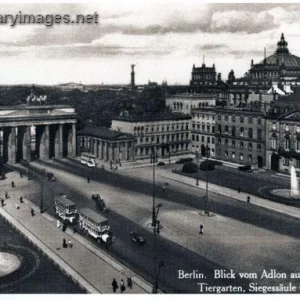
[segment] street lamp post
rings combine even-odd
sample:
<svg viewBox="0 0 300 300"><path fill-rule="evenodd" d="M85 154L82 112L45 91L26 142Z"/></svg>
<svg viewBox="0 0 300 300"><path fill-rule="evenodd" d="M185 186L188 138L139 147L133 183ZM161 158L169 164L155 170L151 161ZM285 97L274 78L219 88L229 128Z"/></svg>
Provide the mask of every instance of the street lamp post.
<svg viewBox="0 0 300 300"><path fill-rule="evenodd" d="M209 215L208 202L208 163L209 153L208 144L206 147L206 191L205 204L205 208L204 213L207 215Z"/></svg>
<svg viewBox="0 0 300 300"><path fill-rule="evenodd" d="M157 270L157 235L159 235L160 231L160 222L157 218L158 216L159 210L162 206L162 204L157 204L154 208L154 212L155 222L153 227L154 249L154 279L152 293L155 294L157 293L158 287L158 280L160 268L164 265L160 263L159 262L158 271Z"/></svg>
<svg viewBox="0 0 300 300"><path fill-rule="evenodd" d="M155 192L155 165L156 155L154 151L151 155L151 161L153 165L153 178L152 195L153 202L152 213L152 227L155 227L156 220L155 211L155 195L156 197Z"/></svg>
<svg viewBox="0 0 300 300"><path fill-rule="evenodd" d="M196 181L196 185L199 186L199 153L200 152L196 151L197 166L197 172Z"/></svg>
<svg viewBox="0 0 300 300"><path fill-rule="evenodd" d="M41 183L40 198L40 213L43 213L44 207L44 200L43 196L44 192L44 178L46 175L46 171L44 168L43 170L40 183Z"/></svg>

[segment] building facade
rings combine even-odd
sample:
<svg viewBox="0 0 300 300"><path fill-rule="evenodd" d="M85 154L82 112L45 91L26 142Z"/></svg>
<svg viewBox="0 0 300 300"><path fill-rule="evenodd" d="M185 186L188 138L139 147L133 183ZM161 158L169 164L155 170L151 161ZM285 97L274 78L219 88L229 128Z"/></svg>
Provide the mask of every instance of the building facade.
<svg viewBox="0 0 300 300"><path fill-rule="evenodd" d="M78 156L83 152L87 152L93 154L97 158L101 160L108 161L130 161L134 160L134 144L135 140L134 136L130 134L117 131L113 131L106 127L100 127L88 126L78 131L77 136L77 142Z"/></svg>
<svg viewBox="0 0 300 300"><path fill-rule="evenodd" d="M270 117L267 119L266 130L266 150L267 168L276 171L290 171L291 166L294 166L299 173L300 171L300 111L294 111L294 112L285 114L278 117Z"/></svg>
<svg viewBox="0 0 300 300"><path fill-rule="evenodd" d="M263 113L244 110L232 109L224 109L216 108L216 121L215 138L216 158L222 160L240 164L258 166L260 169L266 165L265 156L265 118Z"/></svg>
<svg viewBox="0 0 300 300"><path fill-rule="evenodd" d="M190 114L192 109L200 108L205 107L214 107L216 104L216 96L213 94L196 94L188 93L186 94L176 94L168 96L166 96L166 106L169 107L172 112L177 113Z"/></svg>
<svg viewBox="0 0 300 300"><path fill-rule="evenodd" d="M215 123L216 125L215 116L215 108L203 108L201 109L196 109L192 110L191 131L191 147L192 153L198 153L205 157L207 151L209 152L209 156L213 158L215 157Z"/></svg>
<svg viewBox="0 0 300 300"><path fill-rule="evenodd" d="M157 115L150 117L145 116L143 117L134 117L128 116L118 117L113 119L111 128L114 130L134 135L135 139L134 154L135 159L140 159L149 158L154 150L158 157L169 157L173 155L181 155L190 153L190 122L191 118L189 115L175 114L166 114L164 115Z"/></svg>
<svg viewBox="0 0 300 300"><path fill-rule="evenodd" d="M25 158L28 162L35 158L39 158L47 160L51 158L61 158L65 156L76 156L76 128L77 118L74 108L63 105L23 105L25 106L1 107L0 112L0 156L3 162L16 163Z"/></svg>

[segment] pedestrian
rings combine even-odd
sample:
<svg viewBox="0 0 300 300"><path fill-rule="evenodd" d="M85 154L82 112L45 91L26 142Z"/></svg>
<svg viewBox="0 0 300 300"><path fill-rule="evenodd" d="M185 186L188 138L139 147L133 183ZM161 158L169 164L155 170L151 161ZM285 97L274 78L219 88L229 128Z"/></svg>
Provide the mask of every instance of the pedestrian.
<svg viewBox="0 0 300 300"><path fill-rule="evenodd" d="M110 164L110 168L112 171L113 167L113 163L111 159Z"/></svg>
<svg viewBox="0 0 300 300"><path fill-rule="evenodd" d="M61 227L63 232L65 232L67 227L65 223L63 223Z"/></svg>
<svg viewBox="0 0 300 300"><path fill-rule="evenodd" d="M5 206L4 201L3 197L2 199L1 197L1 206L4 207Z"/></svg>
<svg viewBox="0 0 300 300"><path fill-rule="evenodd" d="M35 212L33 208L31 208L31 215L32 217L35 216Z"/></svg>
<svg viewBox="0 0 300 300"><path fill-rule="evenodd" d="M250 203L250 196L248 196L247 199L247 203Z"/></svg>
<svg viewBox="0 0 300 300"><path fill-rule="evenodd" d="M133 286L132 281L131 277L127 277L127 287L131 289L132 289L132 284Z"/></svg>
<svg viewBox="0 0 300 300"><path fill-rule="evenodd" d="M163 185L163 192L165 192L165 185Z"/></svg>
<svg viewBox="0 0 300 300"><path fill-rule="evenodd" d="M126 289L123 279L121 279L120 286L121 293L123 293Z"/></svg>
<svg viewBox="0 0 300 300"><path fill-rule="evenodd" d="M63 248L67 248L67 245L66 240L67 239L63 238Z"/></svg>
<svg viewBox="0 0 300 300"><path fill-rule="evenodd" d="M20 177L23 178L23 175L21 171L20 173Z"/></svg>
<svg viewBox="0 0 300 300"><path fill-rule="evenodd" d="M21 208L20 207L18 203L16 203L16 208L17 210Z"/></svg>
<svg viewBox="0 0 300 300"><path fill-rule="evenodd" d="M5 199L8 199L9 198L8 193L6 190L5 195Z"/></svg>
<svg viewBox="0 0 300 300"><path fill-rule="evenodd" d="M21 205L24 201L23 202L23 197L21 195L20 200Z"/></svg>
<svg viewBox="0 0 300 300"><path fill-rule="evenodd" d="M238 193L242 192L241 191L241 188L239 186L238 188Z"/></svg>
<svg viewBox="0 0 300 300"><path fill-rule="evenodd" d="M90 179L91 178L87 177L87 183L90 183Z"/></svg>
<svg viewBox="0 0 300 300"><path fill-rule="evenodd" d="M112 282L113 293L114 292L115 293L118 288L118 285L116 279L114 278Z"/></svg>
<svg viewBox="0 0 300 300"><path fill-rule="evenodd" d="M11 184L12 186L13 189L15 186L15 184L13 180Z"/></svg>
<svg viewBox="0 0 300 300"><path fill-rule="evenodd" d="M203 225L201 223L199 229L199 234L203 234Z"/></svg>
<svg viewBox="0 0 300 300"><path fill-rule="evenodd" d="M72 242L69 238L68 244L69 248L72 248L73 246Z"/></svg>

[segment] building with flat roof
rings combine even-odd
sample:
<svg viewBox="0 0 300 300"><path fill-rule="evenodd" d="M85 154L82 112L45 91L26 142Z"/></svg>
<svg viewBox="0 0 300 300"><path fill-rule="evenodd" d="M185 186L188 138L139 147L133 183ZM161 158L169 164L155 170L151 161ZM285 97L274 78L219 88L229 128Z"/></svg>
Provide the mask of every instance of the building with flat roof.
<svg viewBox="0 0 300 300"><path fill-rule="evenodd" d="M158 157L169 157L173 155L190 154L190 124L191 116L182 114L163 113L161 114L138 116L122 116L113 118L111 128L114 130L134 135L135 139L134 154L135 159L149 158L154 151Z"/></svg>

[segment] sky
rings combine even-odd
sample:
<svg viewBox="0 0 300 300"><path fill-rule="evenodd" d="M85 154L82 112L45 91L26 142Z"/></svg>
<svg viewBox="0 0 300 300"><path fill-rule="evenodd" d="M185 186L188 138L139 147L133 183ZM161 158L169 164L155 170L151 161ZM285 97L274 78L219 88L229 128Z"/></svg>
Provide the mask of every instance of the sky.
<svg viewBox="0 0 300 300"><path fill-rule="evenodd" d="M15 25L0 23L0 84L56 84L70 82L80 82L84 84L130 84L130 64L135 64L136 84L146 84L149 80L161 83L164 79L170 84L189 84L193 64L200 67L204 61L207 66L215 64L217 72L222 74L222 79L226 80L231 69L235 71L236 77L242 76L248 71L252 58L256 64L263 59L265 46L267 55L273 54L281 34L284 33L291 53L300 56L300 3L223 3L219 4L188 0L163 0L141 1L101 0L96 3L32 3L0 4L0 17L9 14L57 14L74 16L78 14L98 14L98 24L55 24L49 27L42 24L19 24Z"/></svg>

